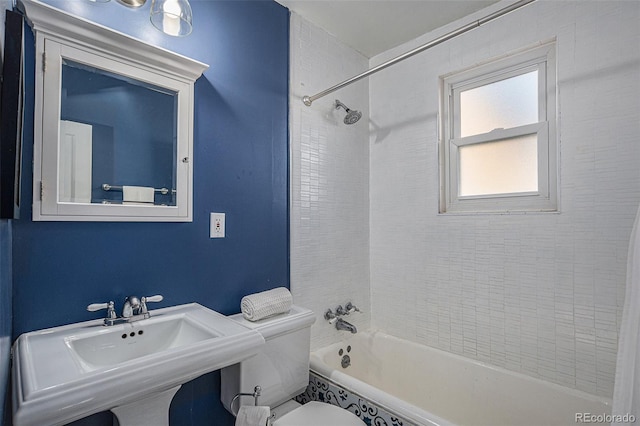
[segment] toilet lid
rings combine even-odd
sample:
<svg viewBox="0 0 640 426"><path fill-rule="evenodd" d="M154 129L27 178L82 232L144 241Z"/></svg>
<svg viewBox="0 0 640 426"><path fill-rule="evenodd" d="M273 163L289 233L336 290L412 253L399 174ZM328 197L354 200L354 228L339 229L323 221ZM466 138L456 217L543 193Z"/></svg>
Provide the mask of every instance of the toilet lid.
<svg viewBox="0 0 640 426"><path fill-rule="evenodd" d="M330 404L313 401L307 403L296 409L288 413L273 423L273 426L363 426L365 423L352 413L339 407Z"/></svg>

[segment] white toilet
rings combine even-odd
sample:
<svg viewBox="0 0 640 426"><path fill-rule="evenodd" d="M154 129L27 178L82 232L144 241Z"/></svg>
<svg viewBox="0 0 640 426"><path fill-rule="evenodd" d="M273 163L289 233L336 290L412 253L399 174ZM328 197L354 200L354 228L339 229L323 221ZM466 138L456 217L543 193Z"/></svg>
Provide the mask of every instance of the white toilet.
<svg viewBox="0 0 640 426"><path fill-rule="evenodd" d="M312 311L293 305L290 312L254 322L246 321L240 313L229 317L248 327L254 329L261 333L266 343L258 354L240 363L221 369L221 400L226 409L235 415L241 405L254 405L254 398L250 396L237 397L231 408L233 397L240 393L252 393L257 385L261 387L261 393L258 404L269 406L274 417L271 424L275 426L361 426L365 425L358 417L346 410L326 403L312 402L302 405L291 399L305 391L309 378L310 327L316 321Z"/></svg>

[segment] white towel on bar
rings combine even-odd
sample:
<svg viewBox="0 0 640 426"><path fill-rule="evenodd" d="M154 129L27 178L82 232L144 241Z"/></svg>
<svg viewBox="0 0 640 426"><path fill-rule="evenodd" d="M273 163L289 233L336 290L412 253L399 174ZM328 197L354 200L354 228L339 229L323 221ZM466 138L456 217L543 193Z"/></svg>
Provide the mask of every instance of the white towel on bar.
<svg viewBox="0 0 640 426"><path fill-rule="evenodd" d="M270 408L267 406L241 406L236 417L235 426L269 426L268 420L270 416Z"/></svg>
<svg viewBox="0 0 640 426"><path fill-rule="evenodd" d="M244 318L250 321L256 321L278 314L288 312L292 304L292 296L288 289L284 287L279 287L274 289L245 296L241 301L241 311Z"/></svg>
<svg viewBox="0 0 640 426"><path fill-rule="evenodd" d="M123 186L123 202L128 203L154 203L155 192L153 187L131 186Z"/></svg>

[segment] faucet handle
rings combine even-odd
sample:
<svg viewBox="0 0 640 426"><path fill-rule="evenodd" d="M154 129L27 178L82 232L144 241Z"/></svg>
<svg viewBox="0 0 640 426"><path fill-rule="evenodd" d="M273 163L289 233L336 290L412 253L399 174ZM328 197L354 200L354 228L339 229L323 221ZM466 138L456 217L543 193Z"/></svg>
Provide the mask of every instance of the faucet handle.
<svg viewBox="0 0 640 426"><path fill-rule="evenodd" d="M348 302L345 307L347 315L352 313L355 312L361 312L359 308L358 308L350 302Z"/></svg>
<svg viewBox="0 0 640 426"><path fill-rule="evenodd" d="M153 295L155 296L143 297L140 300L141 309L140 310L141 315L142 314L146 314L148 313L148 309L146 303L149 302L160 302L164 299L162 295Z"/></svg>
<svg viewBox="0 0 640 426"><path fill-rule="evenodd" d="M152 296L146 297L141 298L146 302L160 302L163 300L163 296L161 295L156 295Z"/></svg>
<svg viewBox="0 0 640 426"><path fill-rule="evenodd" d="M347 312L346 312L342 305L339 305L336 309L336 314L337 316L341 316L349 313Z"/></svg>
<svg viewBox="0 0 640 426"><path fill-rule="evenodd" d="M106 318L109 319L115 319L116 315L114 307L114 303L115 302L111 301L107 303L97 303L91 304L87 306L87 311L93 312L104 309L107 309L107 313Z"/></svg>
<svg viewBox="0 0 640 426"><path fill-rule="evenodd" d="M98 311L104 309L108 309L109 305L109 304L113 304L113 302L108 302L110 303L94 303L87 306L87 311L93 312Z"/></svg>
<svg viewBox="0 0 640 426"><path fill-rule="evenodd" d="M337 321L338 317L333 313L331 309L329 309L325 312L324 317L331 325Z"/></svg>

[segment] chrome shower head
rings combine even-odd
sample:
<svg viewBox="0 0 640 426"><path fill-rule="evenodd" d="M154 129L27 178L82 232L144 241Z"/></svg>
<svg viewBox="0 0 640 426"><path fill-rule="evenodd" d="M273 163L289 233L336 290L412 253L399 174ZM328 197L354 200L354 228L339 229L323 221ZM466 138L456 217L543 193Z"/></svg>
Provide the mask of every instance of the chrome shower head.
<svg viewBox="0 0 640 426"><path fill-rule="evenodd" d="M335 108L338 109L341 107L347 112L347 114L344 119L343 122L348 125L356 123L362 116L362 113L358 111L349 109L349 108L338 100L336 98L335 104Z"/></svg>
<svg viewBox="0 0 640 426"><path fill-rule="evenodd" d="M362 116L362 113L358 111L352 110L347 113L347 114L344 119L344 123L348 125L356 123Z"/></svg>

